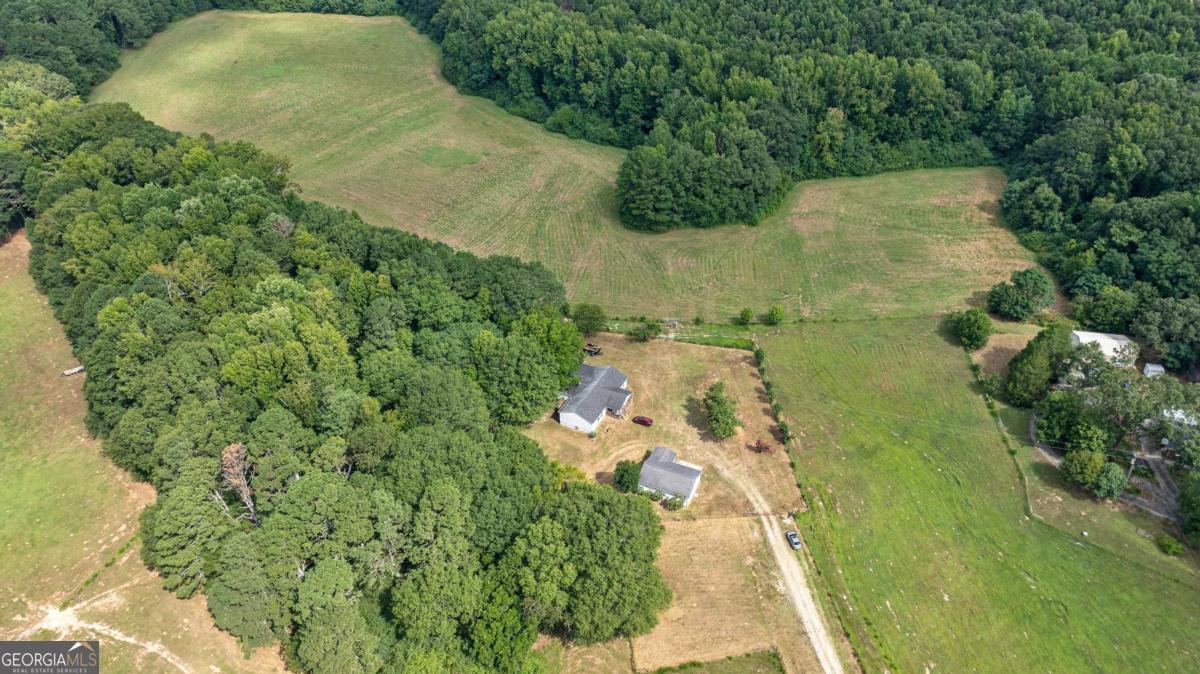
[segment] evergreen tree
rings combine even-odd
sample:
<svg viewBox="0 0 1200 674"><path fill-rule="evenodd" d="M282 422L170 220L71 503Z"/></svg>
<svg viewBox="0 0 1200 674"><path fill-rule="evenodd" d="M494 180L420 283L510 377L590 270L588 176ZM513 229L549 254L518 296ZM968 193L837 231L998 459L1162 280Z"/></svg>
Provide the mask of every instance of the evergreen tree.
<svg viewBox="0 0 1200 674"><path fill-rule="evenodd" d="M216 459L194 458L184 463L181 474L174 488L161 498L155 511L153 541L154 548L153 559L164 580L164 589L173 590L178 597L190 597L197 589L202 589L214 571L224 538L233 530L234 523L217 491L217 478L218 468Z"/></svg>
<svg viewBox="0 0 1200 674"><path fill-rule="evenodd" d="M1116 498L1127 488L1128 481L1125 471L1115 464L1111 463L1106 463L1097 475L1093 488L1094 493L1100 498Z"/></svg>
<svg viewBox="0 0 1200 674"><path fill-rule="evenodd" d="M640 476L640 464L634 461L624 460L618 462L613 473L613 485L619 491L625 493L637 493Z"/></svg>
<svg viewBox="0 0 1200 674"><path fill-rule="evenodd" d="M727 394L723 382L716 382L708 387L705 393L703 404L705 414L712 432L717 438L723 439L731 437L736 433L736 429L743 424L737 417L734 402Z"/></svg>
<svg viewBox="0 0 1200 674"><path fill-rule="evenodd" d="M229 632L239 639L245 653L257 648L268 646L278 640L290 622L278 597L273 591L265 572L261 556L250 534L239 532L229 537L222 549L218 564L219 574L208 585L206 591L208 607L217 626Z"/></svg>

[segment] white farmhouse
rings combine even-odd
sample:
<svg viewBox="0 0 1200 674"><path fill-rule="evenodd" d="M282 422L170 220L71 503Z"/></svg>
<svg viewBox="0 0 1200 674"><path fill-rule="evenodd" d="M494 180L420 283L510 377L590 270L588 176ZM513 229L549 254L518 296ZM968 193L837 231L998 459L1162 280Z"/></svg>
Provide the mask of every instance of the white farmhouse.
<svg viewBox="0 0 1200 674"><path fill-rule="evenodd" d="M581 365L578 374L580 379L579 383L565 394L566 400L558 409L558 417L561 425L583 432L590 433L596 430L607 413L619 417L623 416L633 393L628 388L628 377L623 373L612 366L593 366L585 363Z"/></svg>
<svg viewBox="0 0 1200 674"><path fill-rule="evenodd" d="M1121 366L1131 366L1137 358L1138 350L1137 344L1130 338L1124 335L1082 331L1072 331L1072 343L1076 346L1081 346L1093 344L1097 345L1102 353L1109 361Z"/></svg>

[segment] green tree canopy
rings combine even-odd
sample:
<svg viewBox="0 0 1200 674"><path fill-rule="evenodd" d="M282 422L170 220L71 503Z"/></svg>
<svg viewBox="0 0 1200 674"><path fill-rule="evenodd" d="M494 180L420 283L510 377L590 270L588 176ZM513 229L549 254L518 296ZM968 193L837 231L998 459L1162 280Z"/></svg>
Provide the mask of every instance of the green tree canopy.
<svg viewBox="0 0 1200 674"><path fill-rule="evenodd" d="M613 485L619 491L625 493L637 493L640 476L640 465L637 461L623 460L617 463L613 475Z"/></svg>
<svg viewBox="0 0 1200 674"><path fill-rule="evenodd" d="M718 438L724 439L731 437L736 433L736 429L742 425L741 421L737 418L735 405L732 399L726 392L724 382L716 382L707 388L702 402L705 414L711 431Z"/></svg>
<svg viewBox="0 0 1200 674"><path fill-rule="evenodd" d="M950 320L954 331L960 342L967 349L971 351L979 350L985 346L994 329L992 322L985 312L977 308L972 308L952 315Z"/></svg>
<svg viewBox="0 0 1200 674"><path fill-rule="evenodd" d="M658 612L669 603L670 593L654 564L662 527L646 499L618 493L614 490L580 482L571 485L546 507L545 516L569 534L567 559L577 572L560 620L546 625L581 643L596 643L620 636L643 633L656 625Z"/></svg>
<svg viewBox="0 0 1200 674"><path fill-rule="evenodd" d="M581 303L575 305L572 312L572 318L579 332L585 335L590 335L603 330L607 327L607 315L603 308L595 304Z"/></svg>
<svg viewBox="0 0 1200 674"><path fill-rule="evenodd" d="M990 311L1010 320L1024 321L1037 312L1051 305L1054 299L1053 283L1044 273L1035 268L1012 272L1011 282L1003 282L994 286L988 295L988 307Z"/></svg>

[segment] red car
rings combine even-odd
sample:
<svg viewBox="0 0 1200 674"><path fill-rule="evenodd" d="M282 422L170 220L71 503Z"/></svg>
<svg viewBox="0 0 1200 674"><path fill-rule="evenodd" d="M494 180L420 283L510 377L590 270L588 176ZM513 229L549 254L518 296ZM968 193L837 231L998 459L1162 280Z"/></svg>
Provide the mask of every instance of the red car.
<svg viewBox="0 0 1200 674"><path fill-rule="evenodd" d="M643 416L636 416L632 418L632 422L646 427L650 427L653 426L653 421L651 418Z"/></svg>

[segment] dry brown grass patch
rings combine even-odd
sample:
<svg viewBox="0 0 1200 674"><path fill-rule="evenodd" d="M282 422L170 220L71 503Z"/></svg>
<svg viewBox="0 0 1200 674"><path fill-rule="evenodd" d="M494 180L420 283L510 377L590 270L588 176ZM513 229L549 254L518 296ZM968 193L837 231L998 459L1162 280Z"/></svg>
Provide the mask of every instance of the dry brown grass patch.
<svg viewBox="0 0 1200 674"><path fill-rule="evenodd" d="M992 335L984 348L972 354L973 359L982 366L985 375L996 374L1003 376L1007 375L1008 365L1012 358L1025 347L1036 334L1036 326L1031 331L1014 333L1001 333Z"/></svg>
<svg viewBox="0 0 1200 674"><path fill-rule="evenodd" d="M756 518L729 518L686 522L668 521L658 564L674 594L671 606L661 615L658 626L649 634L633 641L634 662L638 671L648 671L693 661L710 661L771 647L775 639L768 627L770 620L766 607L779 596L772 577L773 563L764 547L762 530ZM804 638L798 634L790 638Z"/></svg>

